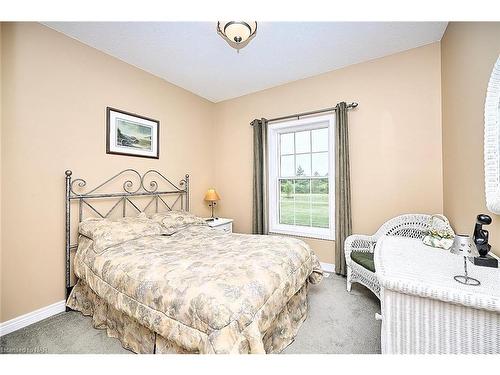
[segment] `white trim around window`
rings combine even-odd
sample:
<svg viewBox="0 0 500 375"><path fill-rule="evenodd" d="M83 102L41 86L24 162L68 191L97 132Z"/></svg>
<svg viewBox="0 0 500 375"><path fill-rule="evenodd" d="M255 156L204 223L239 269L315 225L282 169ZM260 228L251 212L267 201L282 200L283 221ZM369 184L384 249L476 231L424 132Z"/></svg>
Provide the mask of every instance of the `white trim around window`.
<svg viewBox="0 0 500 375"><path fill-rule="evenodd" d="M268 156L269 163L268 174L269 220L271 233L283 234L328 240L335 240L335 170L334 147L335 115L322 115L298 120L286 121L274 124L270 124L268 128ZM297 176L282 176L280 172L280 134L292 133L310 130L320 129L322 128L328 128L328 216L329 228L324 228L292 224L284 224L280 223L280 192L279 179L297 179ZM294 156L300 154L294 148ZM314 152L311 147L311 159ZM309 178L321 178L312 176Z"/></svg>

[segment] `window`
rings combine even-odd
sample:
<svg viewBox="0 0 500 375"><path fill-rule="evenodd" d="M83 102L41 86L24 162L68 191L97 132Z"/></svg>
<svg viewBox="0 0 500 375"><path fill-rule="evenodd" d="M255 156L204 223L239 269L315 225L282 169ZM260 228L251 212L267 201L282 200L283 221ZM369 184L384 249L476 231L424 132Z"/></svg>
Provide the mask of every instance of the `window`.
<svg viewBox="0 0 500 375"><path fill-rule="evenodd" d="M326 239L334 239L334 142L334 116L328 115L270 125L268 129L269 150L269 220L271 232Z"/></svg>

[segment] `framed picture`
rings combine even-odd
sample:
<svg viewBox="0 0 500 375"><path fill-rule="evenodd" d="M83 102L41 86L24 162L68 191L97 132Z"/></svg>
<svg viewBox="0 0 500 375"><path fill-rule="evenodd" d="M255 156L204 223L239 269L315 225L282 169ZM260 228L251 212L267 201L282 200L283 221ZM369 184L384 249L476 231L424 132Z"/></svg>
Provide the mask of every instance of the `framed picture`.
<svg viewBox="0 0 500 375"><path fill-rule="evenodd" d="M106 139L106 153L159 159L159 121L135 114L108 107L106 109L107 134Z"/></svg>

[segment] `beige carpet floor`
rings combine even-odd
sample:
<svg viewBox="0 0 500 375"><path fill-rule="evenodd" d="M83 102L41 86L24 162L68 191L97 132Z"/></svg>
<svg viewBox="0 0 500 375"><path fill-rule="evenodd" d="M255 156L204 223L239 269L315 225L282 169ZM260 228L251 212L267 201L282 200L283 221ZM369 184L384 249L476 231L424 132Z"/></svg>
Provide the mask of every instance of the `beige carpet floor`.
<svg viewBox="0 0 500 375"><path fill-rule="evenodd" d="M338 353L380 353L380 322L375 320L374 315L380 311L379 301L370 291L360 285L354 284L351 294L345 290L345 278L330 274L320 285L311 286L309 299L310 305L309 316L302 326L294 342L283 351L287 354ZM104 330L93 329L91 319L78 312L65 312L46 319L0 338L0 353L132 353L122 348L118 340L107 336Z"/></svg>

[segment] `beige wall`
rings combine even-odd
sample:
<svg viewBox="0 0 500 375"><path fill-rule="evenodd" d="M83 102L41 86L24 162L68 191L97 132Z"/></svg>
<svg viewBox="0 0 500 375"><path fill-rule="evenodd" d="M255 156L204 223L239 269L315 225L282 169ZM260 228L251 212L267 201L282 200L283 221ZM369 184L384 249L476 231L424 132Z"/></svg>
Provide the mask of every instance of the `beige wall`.
<svg viewBox="0 0 500 375"><path fill-rule="evenodd" d="M64 171L71 168L77 176L88 176L88 185L93 185L114 172L129 167L143 171L154 168L167 172L168 176L179 180L187 171L192 177L192 210L200 215L209 213L202 200L204 190L213 183L211 143L207 142L212 132L213 103L43 26L32 23L3 23L2 34L2 87L3 91L2 162L1 186L2 190L2 282L1 319L4 321L64 299ZM159 160L105 154L105 106L111 106L158 119L161 123L161 151Z"/></svg>
<svg viewBox="0 0 500 375"><path fill-rule="evenodd" d="M483 152L484 120L484 105L488 81L494 64L500 53L500 22L494 23L450 23L441 42L442 64L442 108L444 212L449 218L456 231L463 233L472 233L476 215L480 213L488 213L493 217L493 223L488 228L490 232L490 241L496 254L500 255L500 216L490 213L485 207Z"/></svg>
<svg viewBox="0 0 500 375"><path fill-rule="evenodd" d="M253 118L272 117L333 106L340 101L359 101L359 107L350 113L350 134L353 231L363 233L373 233L384 221L399 214L413 212L442 212L443 201L442 175L440 71L440 47L439 42L419 48L352 66L216 104L215 120L216 134L213 138L215 155L215 185L222 197L218 211L220 215L235 218L234 228L238 232L251 232L252 158L252 131L249 123ZM334 259L334 242L307 239L322 261L332 263Z"/></svg>
<svg viewBox="0 0 500 375"><path fill-rule="evenodd" d="M202 199L207 186L215 186L222 195L218 214L235 218L234 231L247 232L251 230L251 182L252 144L250 122L255 117L270 117L331 106L342 100L359 102L360 106L350 114L350 129L354 232L369 233L375 231L382 222L403 212L441 212L443 206L440 87L440 47L438 43L320 75L228 101L214 104L136 68L38 24L4 23L0 29L2 86L1 169L1 277L2 289L0 322L64 299L64 170L71 168L77 176L89 176L88 183L92 185L118 170L129 167L141 170L152 168L164 170L173 178L179 178L188 171L192 177L192 207L194 212L203 215L208 212ZM161 159L153 160L105 154L105 106L113 106L161 120ZM308 240L323 262L333 262L333 242Z"/></svg>

